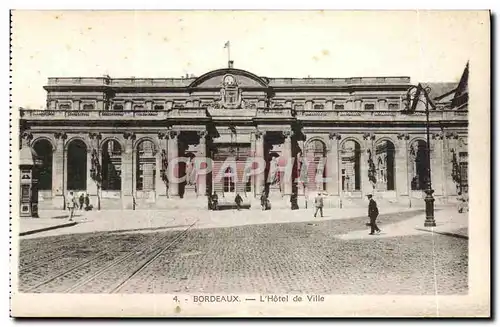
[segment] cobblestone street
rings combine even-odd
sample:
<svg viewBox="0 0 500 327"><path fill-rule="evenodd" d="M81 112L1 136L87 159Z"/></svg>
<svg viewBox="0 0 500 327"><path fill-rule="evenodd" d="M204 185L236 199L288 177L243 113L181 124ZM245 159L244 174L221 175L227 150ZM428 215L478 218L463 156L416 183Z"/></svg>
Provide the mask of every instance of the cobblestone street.
<svg viewBox="0 0 500 327"><path fill-rule="evenodd" d="M21 239L19 274L20 292L123 293L292 293L315 292L321 294L427 294L467 294L468 266L468 239L432 233L397 236L368 236L367 218L358 218L254 225L233 227L194 229L193 225L170 231L153 231L149 233L116 231L73 234L37 238ZM402 212L380 215L380 227L405 221L422 213L418 212ZM354 230L366 230L366 237L355 239L343 239L336 237Z"/></svg>

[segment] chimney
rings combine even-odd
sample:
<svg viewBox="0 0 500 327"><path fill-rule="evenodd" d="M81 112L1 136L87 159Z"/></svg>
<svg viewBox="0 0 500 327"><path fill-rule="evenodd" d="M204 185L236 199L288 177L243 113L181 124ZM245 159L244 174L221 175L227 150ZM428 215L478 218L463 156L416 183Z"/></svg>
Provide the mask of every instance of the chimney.
<svg viewBox="0 0 500 327"><path fill-rule="evenodd" d="M234 61L233 60L229 60L231 61L228 61L228 68L233 68Z"/></svg>

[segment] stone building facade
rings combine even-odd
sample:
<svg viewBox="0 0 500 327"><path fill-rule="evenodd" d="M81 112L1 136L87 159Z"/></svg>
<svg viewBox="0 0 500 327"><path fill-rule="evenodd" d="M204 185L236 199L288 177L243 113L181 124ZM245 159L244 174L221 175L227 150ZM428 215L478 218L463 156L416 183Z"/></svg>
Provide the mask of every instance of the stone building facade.
<svg viewBox="0 0 500 327"><path fill-rule="evenodd" d="M206 194L217 192L222 201L232 201L238 192L246 202L257 203L261 193L266 192L275 202L288 206L290 193L297 192L300 197L321 190L327 197L329 206L347 206L371 192L378 198L403 203L421 200L426 181L427 164L425 107L422 102L412 114L406 113L403 100L410 85L409 77L303 78L266 78L234 67L211 71L199 77L142 79L138 78L49 78L47 86L47 110L21 109L21 146L34 148L42 164L39 168L39 200L41 208L64 208L64 196L70 191L89 193L93 207L130 209L180 207L206 204ZM467 67L461 80L455 84L433 84L431 94L432 108L429 114L431 139L430 147L432 186L438 201L455 197L459 189L467 190L467 130L468 124ZM267 164L261 174L247 177L245 165L248 158L262 158ZM202 157L212 158L212 173L205 175L193 174L193 160ZM187 177L183 182L172 182L167 175L173 158L185 158L172 169L176 177ZM291 163L292 173L289 177L275 168ZM316 175L327 177L327 181L317 181Z"/></svg>

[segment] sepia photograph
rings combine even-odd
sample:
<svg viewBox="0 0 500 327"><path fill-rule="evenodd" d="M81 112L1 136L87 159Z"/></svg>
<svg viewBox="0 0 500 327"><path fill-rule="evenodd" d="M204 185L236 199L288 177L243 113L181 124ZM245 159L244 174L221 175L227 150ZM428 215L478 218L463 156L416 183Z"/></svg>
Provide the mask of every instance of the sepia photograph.
<svg viewBox="0 0 500 327"><path fill-rule="evenodd" d="M196 316L371 316L488 317L490 313L490 238L489 186L490 46L490 12L486 11L92 11L42 11L12 10L11 15L11 211L11 313L13 317Z"/></svg>

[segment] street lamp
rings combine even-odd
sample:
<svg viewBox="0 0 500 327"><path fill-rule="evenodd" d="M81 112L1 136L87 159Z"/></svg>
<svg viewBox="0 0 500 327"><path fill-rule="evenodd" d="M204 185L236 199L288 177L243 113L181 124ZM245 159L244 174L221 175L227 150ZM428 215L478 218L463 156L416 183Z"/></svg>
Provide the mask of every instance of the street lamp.
<svg viewBox="0 0 500 327"><path fill-rule="evenodd" d="M405 107L405 112L410 114L414 113L415 110L419 101L425 105L426 121L426 136L427 140L426 145L427 174L426 179L425 200L424 198L425 203L426 217L424 225L426 227L435 227L436 223L434 217L434 202L435 200L433 196L434 190L432 189L431 174L430 149L430 132L429 109L429 105L433 105L430 100L429 95L431 90L428 86L424 88L420 83L416 86L411 86L408 90L404 101Z"/></svg>

